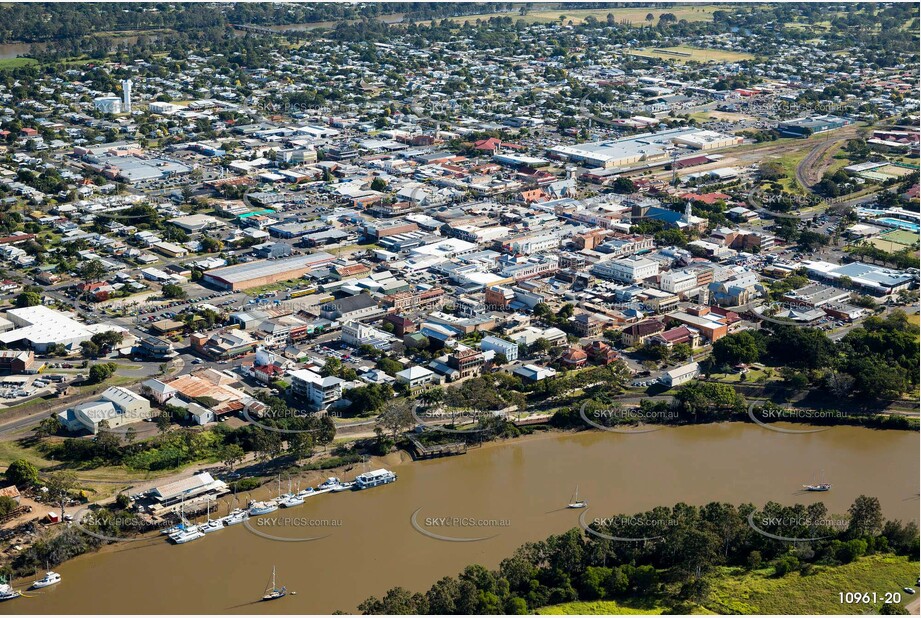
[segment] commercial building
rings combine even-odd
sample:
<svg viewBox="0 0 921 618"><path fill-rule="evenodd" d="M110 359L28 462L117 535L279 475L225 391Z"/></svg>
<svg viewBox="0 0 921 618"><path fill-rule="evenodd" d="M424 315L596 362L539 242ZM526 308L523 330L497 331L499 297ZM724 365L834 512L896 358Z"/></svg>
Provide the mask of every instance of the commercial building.
<svg viewBox="0 0 921 618"><path fill-rule="evenodd" d="M713 312L709 307L695 306L685 310L668 313L666 316L669 321L685 325L696 330L712 344L728 334L729 326L727 316Z"/></svg>
<svg viewBox="0 0 921 618"><path fill-rule="evenodd" d="M33 351L29 350L20 351L10 350L0 351L0 375L14 375L36 373L44 366L44 362L36 363Z"/></svg>
<svg viewBox="0 0 921 618"><path fill-rule="evenodd" d="M646 133L624 138L579 144L571 146L559 146L549 149L549 154L555 158L584 164L586 167L603 168L614 168L642 162L652 162L666 159L676 144L701 149L719 148L741 143L741 138L697 129L678 128L651 133Z"/></svg>
<svg viewBox="0 0 921 618"><path fill-rule="evenodd" d="M334 255L324 252L315 253L275 260L261 260L214 269L206 272L203 277L204 281L228 290L243 290L301 277L314 269L336 260Z"/></svg>
<svg viewBox="0 0 921 618"><path fill-rule="evenodd" d="M858 262L845 265L838 265L822 261L808 261L804 263L810 278L839 283L845 282L851 287L879 296L892 294L909 287L914 279L910 273ZM0 335L1 342L4 335Z"/></svg>
<svg viewBox="0 0 921 618"><path fill-rule="evenodd" d="M492 336L486 336L480 343L480 349L484 351L493 351L498 354L502 354L506 357L507 361L512 362L518 359L518 355L519 349L517 344Z"/></svg>
<svg viewBox="0 0 921 618"><path fill-rule="evenodd" d="M357 294L328 302L321 306L321 316L329 320L352 321L383 315L385 311L380 307L375 299L368 294Z"/></svg>
<svg viewBox="0 0 921 618"><path fill-rule="evenodd" d="M395 373L396 378L399 383L404 385L413 393L418 391L433 383L435 379L436 374L432 371L423 367L414 366Z"/></svg>
<svg viewBox="0 0 921 618"><path fill-rule="evenodd" d="M637 257L631 257L600 262L591 268L592 274L601 278L630 283L635 283L656 275L659 271L659 263L651 260Z"/></svg>
<svg viewBox="0 0 921 618"><path fill-rule="evenodd" d="M805 117L779 123L777 127L778 132L785 136L806 138L811 135L836 129L851 124L851 120L839 117L828 115Z"/></svg>
<svg viewBox="0 0 921 618"><path fill-rule="evenodd" d="M708 150L728 147L742 144L744 140L739 136L723 134L713 131L707 130L703 130L692 133L679 135L672 140L677 144L700 150Z"/></svg>
<svg viewBox="0 0 921 618"><path fill-rule="evenodd" d="M46 352L49 347L60 344L70 349L76 349L82 342L90 340L94 334L111 331L127 333L126 329L116 325L102 323L98 324L84 324L76 321L68 315L41 305L12 309L6 311L6 317L16 328L0 334L0 342L9 346L18 345L30 348L40 353Z"/></svg>
<svg viewBox="0 0 921 618"><path fill-rule="evenodd" d="M690 381L697 377L701 371L698 362L693 362L668 371L662 374L659 379L660 383L668 387L672 387L680 385Z"/></svg>
<svg viewBox="0 0 921 618"><path fill-rule="evenodd" d="M379 350L386 351L391 349L394 339L389 333L361 323L356 321L349 321L342 325L341 341L346 344L353 347L359 347L365 345L369 345Z"/></svg>
<svg viewBox="0 0 921 618"><path fill-rule="evenodd" d="M698 287L698 276L695 271L687 270L672 270L661 275L659 286L662 290L676 294L680 294L694 289Z"/></svg>
<svg viewBox="0 0 921 618"><path fill-rule="evenodd" d="M345 380L332 376L323 377L318 374L306 369L290 371L288 375L291 379L289 390L290 395L309 404L314 411L324 411L332 405L342 397L342 385Z"/></svg>
<svg viewBox="0 0 921 618"><path fill-rule="evenodd" d="M478 374L485 361L483 354L480 351L470 348L458 349L448 356L448 366L458 372L461 379Z"/></svg>
<svg viewBox="0 0 921 618"><path fill-rule="evenodd" d="M193 333L190 337L191 348L198 353L209 358L217 360L224 360L248 353L254 350L258 342L244 330L228 330L215 332L209 336L202 333Z"/></svg>
<svg viewBox="0 0 921 618"><path fill-rule="evenodd" d="M58 414L59 419L66 429L73 432L88 431L93 434L97 434L105 422L107 429L114 429L120 426L142 421L152 416L150 402L145 398L127 389L120 387L110 387L102 393L99 400L81 403Z"/></svg>
<svg viewBox="0 0 921 618"><path fill-rule="evenodd" d="M207 471L187 478L156 487L147 494L163 507L167 507L192 500L201 500L206 497L215 498L230 491L226 483L215 479Z"/></svg>

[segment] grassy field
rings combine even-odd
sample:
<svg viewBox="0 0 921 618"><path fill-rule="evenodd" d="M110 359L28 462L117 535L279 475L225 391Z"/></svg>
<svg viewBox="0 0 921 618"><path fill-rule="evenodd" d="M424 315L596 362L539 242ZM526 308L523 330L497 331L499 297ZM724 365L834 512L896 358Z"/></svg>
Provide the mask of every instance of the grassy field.
<svg viewBox="0 0 921 618"><path fill-rule="evenodd" d="M545 607L537 610L536 614L543 615L658 615L663 613L666 608L656 602L649 604L628 602L606 601L578 601Z"/></svg>
<svg viewBox="0 0 921 618"><path fill-rule="evenodd" d="M17 58L10 58L0 59L0 70L13 69L27 66L36 65L39 63L35 59L29 58L15 57Z"/></svg>
<svg viewBox="0 0 921 618"><path fill-rule="evenodd" d="M841 604L838 592L874 591L879 595L888 592L901 592L903 605L909 603L913 597L901 591L903 586L913 586L918 574L919 563L906 558L889 555L874 555L850 564L837 567L816 567L812 574L803 577L797 572L781 578L774 578L772 568L749 572L731 568L722 568L717 577L711 578L711 590L706 599L694 610L693 614L745 614L804 615L878 614L882 600L874 605L858 604ZM646 598L621 602L610 601L574 602L540 608L537 613L543 615L644 615L663 614L668 606L658 599Z"/></svg>
<svg viewBox="0 0 921 618"><path fill-rule="evenodd" d="M773 578L771 569L739 574L728 569L724 571L731 576L715 580L710 595L703 605L712 611L728 614L851 614L878 613L882 601L873 606L840 604L838 593L850 591L873 591L877 594L900 591L903 586L913 586L918 575L919 563L910 561L904 557L882 555L863 558L856 562L838 567L816 567L813 574L806 576L794 573L781 578ZM902 603L908 603L912 598L902 592Z"/></svg>
<svg viewBox="0 0 921 618"><path fill-rule="evenodd" d="M639 7L564 10L566 9L544 10L532 10L522 17L517 11L460 16L451 19L459 23L466 21L487 20L492 17L510 17L514 20L521 19L528 23L560 23L560 15L565 17L564 23L582 24L588 16L604 22L608 14L612 14L615 20L620 23L624 21L639 26L658 23L659 16L664 13L673 13L678 20L686 20L690 22L708 21L712 20L712 14L717 10L732 10L732 7L716 4L701 4L697 5L674 6L667 9ZM646 21L646 17L650 12L655 17L651 22Z"/></svg>
<svg viewBox="0 0 921 618"><path fill-rule="evenodd" d="M909 316L908 314L908 322L916 326L921 326L921 315L917 314L910 314Z"/></svg>
<svg viewBox="0 0 921 618"><path fill-rule="evenodd" d="M666 48L645 48L632 51L632 55L673 60L682 63L694 61L703 63L712 62L730 62L753 59L755 57L750 54L732 51L697 48L686 46L677 46Z"/></svg>

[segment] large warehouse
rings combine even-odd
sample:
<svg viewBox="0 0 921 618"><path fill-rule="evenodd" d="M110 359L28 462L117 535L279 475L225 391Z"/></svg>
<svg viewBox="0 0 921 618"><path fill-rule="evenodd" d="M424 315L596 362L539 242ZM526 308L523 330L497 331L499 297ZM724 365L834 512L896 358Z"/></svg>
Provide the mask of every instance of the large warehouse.
<svg viewBox="0 0 921 618"><path fill-rule="evenodd" d="M62 313L41 305L29 307L10 309L6 312L6 319L0 322L0 328L7 328L6 332L0 333L0 343L8 345L20 345L31 348L38 352L45 352L48 347L59 343L71 348L76 348L82 342L90 340L94 334L111 331L129 334L124 328L111 324L85 324L75 320L68 314Z"/></svg>
<svg viewBox="0 0 921 618"><path fill-rule="evenodd" d="M704 150L724 147L742 143L742 139L734 136L692 128L676 128L650 133L644 133L625 138L585 143L568 146L562 145L549 149L549 154L555 158L583 164L588 167L597 168L611 168L629 165L639 162L665 160L677 145Z"/></svg>
<svg viewBox="0 0 921 618"><path fill-rule="evenodd" d="M324 252L318 252L311 254L273 260L261 260L219 268L207 271L203 277L205 281L227 290L243 290L301 277L305 274L314 269L331 262L336 259L334 255Z"/></svg>

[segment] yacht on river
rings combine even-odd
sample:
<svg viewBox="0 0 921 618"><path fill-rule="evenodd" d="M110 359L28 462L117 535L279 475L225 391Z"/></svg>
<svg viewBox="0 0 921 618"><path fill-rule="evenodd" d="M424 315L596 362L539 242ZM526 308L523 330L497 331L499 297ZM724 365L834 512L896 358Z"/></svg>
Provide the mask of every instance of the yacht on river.
<svg viewBox="0 0 921 618"><path fill-rule="evenodd" d="M62 580L61 575L57 573L52 571L48 571L43 578L34 582L31 587L34 589L38 589L48 587L58 583Z"/></svg>
<svg viewBox="0 0 921 618"><path fill-rule="evenodd" d="M357 476L354 483L354 489L361 490L395 482L397 479L397 475L391 471L384 469L378 469Z"/></svg>

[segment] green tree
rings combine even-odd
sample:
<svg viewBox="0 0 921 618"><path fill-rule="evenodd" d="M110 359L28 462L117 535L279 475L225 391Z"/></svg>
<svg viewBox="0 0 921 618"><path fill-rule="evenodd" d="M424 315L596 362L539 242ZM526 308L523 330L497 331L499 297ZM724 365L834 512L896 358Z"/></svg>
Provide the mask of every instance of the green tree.
<svg viewBox="0 0 921 618"><path fill-rule="evenodd" d="M161 291L164 298L171 299L184 299L187 295L185 291L181 286L174 284L167 284L162 286Z"/></svg>
<svg viewBox="0 0 921 618"><path fill-rule="evenodd" d="M20 459L12 462L5 472L5 476L6 480L20 488L25 489L31 487L37 486L39 482L39 472L37 467L32 463L24 459Z"/></svg>
<svg viewBox="0 0 921 618"><path fill-rule="evenodd" d="M377 420L377 425L382 431L389 432L392 438L396 440L399 434L415 425L416 421L412 413L412 405L407 399L397 399L387 403Z"/></svg>
<svg viewBox="0 0 921 618"><path fill-rule="evenodd" d="M24 292L18 295L15 302L17 308L22 308L42 305L42 300L41 295L35 292L30 291L28 292Z"/></svg>

